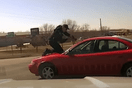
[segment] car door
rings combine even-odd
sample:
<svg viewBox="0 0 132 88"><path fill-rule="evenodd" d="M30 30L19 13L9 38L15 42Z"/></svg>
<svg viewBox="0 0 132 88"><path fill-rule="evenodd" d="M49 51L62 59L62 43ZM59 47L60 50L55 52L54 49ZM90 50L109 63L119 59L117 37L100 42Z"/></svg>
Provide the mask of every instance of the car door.
<svg viewBox="0 0 132 88"><path fill-rule="evenodd" d="M120 42L112 40L98 40L94 49L94 52L88 55L88 58L86 60L87 75L109 75L120 74L120 70L125 57L124 53L123 55L123 50L121 49L121 45L122 46L126 47L126 45ZM124 49L126 49L125 47Z"/></svg>
<svg viewBox="0 0 132 88"><path fill-rule="evenodd" d="M88 58L88 54L93 53L93 49L95 44L95 40L90 40L92 41L88 41L80 44L71 50L67 55L67 60L69 61L66 62L65 60L65 65L67 63L67 66L69 66L69 69L72 74L81 75L86 75L86 70L87 72L86 65L86 59Z"/></svg>
<svg viewBox="0 0 132 88"><path fill-rule="evenodd" d="M111 40L92 40L90 41L89 41L82 43L78 45L70 51L66 54L68 55L63 55L63 59L59 60L61 63L61 65L59 66L61 69L61 73L63 74L80 75L109 75L120 74L120 71L121 67L126 55L124 54L124 50L127 49L127 46L124 44L120 42Z"/></svg>

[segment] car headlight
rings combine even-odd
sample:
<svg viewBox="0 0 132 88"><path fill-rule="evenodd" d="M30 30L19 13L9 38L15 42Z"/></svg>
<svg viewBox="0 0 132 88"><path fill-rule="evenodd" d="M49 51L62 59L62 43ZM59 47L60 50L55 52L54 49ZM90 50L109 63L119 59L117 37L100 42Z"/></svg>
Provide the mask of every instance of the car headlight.
<svg viewBox="0 0 132 88"><path fill-rule="evenodd" d="M31 60L31 64L34 65L36 63L32 61Z"/></svg>

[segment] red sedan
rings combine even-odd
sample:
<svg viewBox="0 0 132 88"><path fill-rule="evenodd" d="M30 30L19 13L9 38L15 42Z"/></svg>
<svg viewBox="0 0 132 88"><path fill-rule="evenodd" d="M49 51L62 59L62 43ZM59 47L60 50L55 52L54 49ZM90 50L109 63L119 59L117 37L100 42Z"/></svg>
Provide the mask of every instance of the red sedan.
<svg viewBox="0 0 132 88"><path fill-rule="evenodd" d="M101 37L89 38L78 43L74 45L63 53L61 54L56 53L38 58L37 59L33 59L29 65L28 65L30 72L36 75L40 75L42 78L49 79L53 78L57 75L69 75L73 76L77 75L81 75L85 76L90 75L121 75L125 76L132 77L132 40L130 39L125 38L121 37L115 37L109 36L111 37Z"/></svg>

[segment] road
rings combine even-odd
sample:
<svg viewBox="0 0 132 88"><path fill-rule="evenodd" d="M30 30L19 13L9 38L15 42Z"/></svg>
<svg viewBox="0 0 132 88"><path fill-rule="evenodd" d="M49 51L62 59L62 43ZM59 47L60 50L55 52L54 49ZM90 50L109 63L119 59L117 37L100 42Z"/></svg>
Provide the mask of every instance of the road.
<svg viewBox="0 0 132 88"><path fill-rule="evenodd" d="M30 72L28 69L28 65L31 61L32 59L37 58L37 56L35 57L30 57L22 58L8 59L4 59L0 60L0 79L6 79L4 78L8 79L21 80L37 80L40 78L31 73Z"/></svg>
<svg viewBox="0 0 132 88"><path fill-rule="evenodd" d="M34 57L19 58L11 59L4 59L0 60L0 88L125 88L131 88L132 86L132 78L128 77L116 77L110 76L112 77L105 76L107 77L100 76L102 77L96 76L88 77L88 76L84 78L62 78L58 79L44 80L40 79L40 77L33 74L28 70L28 65L31 61L33 59L38 57L40 56L38 56Z"/></svg>

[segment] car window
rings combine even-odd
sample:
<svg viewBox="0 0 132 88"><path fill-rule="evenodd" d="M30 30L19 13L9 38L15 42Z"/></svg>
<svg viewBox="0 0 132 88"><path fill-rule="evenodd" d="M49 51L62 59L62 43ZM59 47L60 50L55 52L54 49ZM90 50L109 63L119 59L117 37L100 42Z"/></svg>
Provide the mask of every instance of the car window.
<svg viewBox="0 0 132 88"><path fill-rule="evenodd" d="M109 50L111 51L118 50L122 50L127 49L127 46L123 43L122 42L109 40L108 43L109 41Z"/></svg>
<svg viewBox="0 0 132 88"><path fill-rule="evenodd" d="M87 41L89 42L85 42L80 44L71 50L68 54L83 54L92 53L93 52L94 44L95 46L95 41Z"/></svg>
<svg viewBox="0 0 132 88"><path fill-rule="evenodd" d="M98 51L96 52L104 52L109 51L122 50L127 49L127 46L123 43L118 41L112 40L99 40L98 45Z"/></svg>
<svg viewBox="0 0 132 88"><path fill-rule="evenodd" d="M120 47L119 45L120 49L127 49L128 47L124 44L120 42Z"/></svg>
<svg viewBox="0 0 132 88"><path fill-rule="evenodd" d="M100 41L99 46L100 51L103 45L104 45L105 41L103 40L104 41Z"/></svg>
<svg viewBox="0 0 132 88"><path fill-rule="evenodd" d="M115 49L119 48L119 44L118 46L119 42L115 41L110 41L112 40L108 41L109 45L109 49Z"/></svg>

